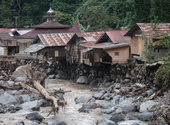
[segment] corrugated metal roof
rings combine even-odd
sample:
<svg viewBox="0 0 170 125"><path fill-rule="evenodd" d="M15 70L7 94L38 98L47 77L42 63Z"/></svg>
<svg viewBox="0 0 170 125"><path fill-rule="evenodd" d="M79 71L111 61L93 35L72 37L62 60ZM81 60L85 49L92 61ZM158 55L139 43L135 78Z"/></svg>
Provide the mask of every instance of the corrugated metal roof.
<svg viewBox="0 0 170 125"><path fill-rule="evenodd" d="M17 30L18 29L11 28L13 29L4 28L0 28L0 33L11 33Z"/></svg>
<svg viewBox="0 0 170 125"><path fill-rule="evenodd" d="M59 34L39 34L38 36L42 42L45 46L65 46L71 39L74 35L76 33L61 33Z"/></svg>
<svg viewBox="0 0 170 125"><path fill-rule="evenodd" d="M170 35L169 30L170 32L170 23L158 23L154 24L150 23L138 23L134 25L125 35L126 36L132 36L135 31L140 28L142 32L144 32L146 37L149 38L160 37L165 34L166 34Z"/></svg>
<svg viewBox="0 0 170 125"><path fill-rule="evenodd" d="M105 32L83 32L81 33L77 33L75 34L79 37L83 37L85 39L86 38L91 38L92 41L89 41L94 43L94 44L101 38L104 33ZM92 38L93 38L93 39L92 40ZM90 40L91 39L89 39L89 40ZM95 40L97 41L94 41Z"/></svg>
<svg viewBox="0 0 170 125"><path fill-rule="evenodd" d="M115 43L122 43L131 42L131 38L127 36L124 36L126 32L127 34L128 30L112 30L110 31L106 31L107 34L114 44Z"/></svg>
<svg viewBox="0 0 170 125"><path fill-rule="evenodd" d="M84 53L92 50L94 48L87 48L85 49L81 49L80 52L84 52Z"/></svg>
<svg viewBox="0 0 170 125"><path fill-rule="evenodd" d="M34 29L30 29L24 30L25 29L21 30L17 30L15 31L19 33L17 34L23 35L33 30Z"/></svg>
<svg viewBox="0 0 170 125"><path fill-rule="evenodd" d="M42 44L34 44L32 45L31 45L24 50L26 52L34 53L46 47Z"/></svg>
<svg viewBox="0 0 170 125"><path fill-rule="evenodd" d="M94 45L94 43L92 42L83 42L79 45L85 47L90 47Z"/></svg>

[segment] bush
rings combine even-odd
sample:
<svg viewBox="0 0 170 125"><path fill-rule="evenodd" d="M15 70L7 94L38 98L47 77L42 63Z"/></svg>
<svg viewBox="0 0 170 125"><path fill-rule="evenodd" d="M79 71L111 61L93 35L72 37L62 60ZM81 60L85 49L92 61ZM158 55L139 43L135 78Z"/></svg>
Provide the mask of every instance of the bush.
<svg viewBox="0 0 170 125"><path fill-rule="evenodd" d="M162 66L156 71L155 76L155 80L157 85L162 87L163 86L170 85L170 63L169 63L167 64L166 64Z"/></svg>

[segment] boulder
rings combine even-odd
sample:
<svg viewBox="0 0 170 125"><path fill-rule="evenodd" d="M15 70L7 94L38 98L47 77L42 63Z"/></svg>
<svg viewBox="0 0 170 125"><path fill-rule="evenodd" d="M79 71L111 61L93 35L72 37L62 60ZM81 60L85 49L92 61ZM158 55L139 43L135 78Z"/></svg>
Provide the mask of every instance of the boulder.
<svg viewBox="0 0 170 125"><path fill-rule="evenodd" d="M98 125L116 125L116 123L115 122L108 119L100 119L102 120L98 121Z"/></svg>
<svg viewBox="0 0 170 125"><path fill-rule="evenodd" d="M146 92L148 96L151 96L154 92L154 90L152 89L148 90Z"/></svg>
<svg viewBox="0 0 170 125"><path fill-rule="evenodd" d="M36 112L32 112L34 113L30 113L26 115L26 119L30 120L31 121L41 121L46 118L43 117L43 116Z"/></svg>
<svg viewBox="0 0 170 125"><path fill-rule="evenodd" d="M81 97L76 97L74 100L76 104L80 103L84 103L88 101L90 98L86 96L79 96ZM95 102L95 99L93 98L91 98L90 102Z"/></svg>
<svg viewBox="0 0 170 125"><path fill-rule="evenodd" d="M50 125L68 125L63 121L56 121L49 124Z"/></svg>
<svg viewBox="0 0 170 125"><path fill-rule="evenodd" d="M151 100L144 102L140 105L140 112L146 112L151 109L152 105L153 106L157 104L153 101Z"/></svg>
<svg viewBox="0 0 170 125"><path fill-rule="evenodd" d="M105 106L102 106L106 109L112 108L112 107L116 106L116 104L111 102L112 103L107 103L103 105Z"/></svg>
<svg viewBox="0 0 170 125"><path fill-rule="evenodd" d="M126 105L122 107L121 107L124 113L135 112L137 111L137 106L133 105Z"/></svg>
<svg viewBox="0 0 170 125"><path fill-rule="evenodd" d="M87 78L86 76L80 76L76 82L76 83L81 84L86 84Z"/></svg>
<svg viewBox="0 0 170 125"><path fill-rule="evenodd" d="M22 121L21 121L18 123L12 125L24 125L26 124Z"/></svg>
<svg viewBox="0 0 170 125"><path fill-rule="evenodd" d="M122 115L115 113L113 113L111 117L108 119L115 122L116 123L120 121L124 121L124 117L123 119Z"/></svg>
<svg viewBox="0 0 170 125"><path fill-rule="evenodd" d="M151 118L153 117L153 113L151 112L142 112L144 113L139 113L138 115L138 119L144 121L151 121L152 119Z"/></svg>
<svg viewBox="0 0 170 125"><path fill-rule="evenodd" d="M39 106L37 99L36 101L26 102L22 104L21 103L21 107L24 109L22 110L28 110L32 109L32 108L37 106L38 104Z"/></svg>
<svg viewBox="0 0 170 125"><path fill-rule="evenodd" d="M101 99L101 98L104 94L104 92L100 91L102 92L95 92L93 96L95 99Z"/></svg>
<svg viewBox="0 0 170 125"><path fill-rule="evenodd" d="M94 88L99 86L99 80L98 79L94 79L89 85L90 88Z"/></svg>
<svg viewBox="0 0 170 125"><path fill-rule="evenodd" d="M118 103L120 98L123 96L120 95L116 95L115 97L114 95L112 102L114 103Z"/></svg>
<svg viewBox="0 0 170 125"><path fill-rule="evenodd" d="M117 108L115 112L118 113L122 113L123 111L121 107L120 107L118 108Z"/></svg>
<svg viewBox="0 0 170 125"><path fill-rule="evenodd" d="M15 97L11 95L6 92L4 94L0 96L0 103L5 104L15 104L13 105L17 104L17 101Z"/></svg>
<svg viewBox="0 0 170 125"><path fill-rule="evenodd" d="M18 82L25 82L29 80L26 76L22 77L18 77L13 81Z"/></svg>
<svg viewBox="0 0 170 125"><path fill-rule="evenodd" d="M67 79L67 74L63 71L59 71L57 76L56 77L60 79Z"/></svg>
<svg viewBox="0 0 170 125"><path fill-rule="evenodd" d="M38 123L34 122L31 123L27 125L40 125Z"/></svg>
<svg viewBox="0 0 170 125"><path fill-rule="evenodd" d="M20 95L24 103L25 102L29 102L31 98L30 96L24 95Z"/></svg>
<svg viewBox="0 0 170 125"><path fill-rule="evenodd" d="M119 125L147 125L149 124L142 122L144 121L136 120L126 120L128 121L123 121L116 123Z"/></svg>
<svg viewBox="0 0 170 125"><path fill-rule="evenodd" d="M94 80L95 80L95 77L93 75L89 75L86 81L87 86L88 85Z"/></svg>
<svg viewBox="0 0 170 125"><path fill-rule="evenodd" d="M115 111L115 108L110 108L112 109L105 109L101 111L101 113L110 114Z"/></svg>
<svg viewBox="0 0 170 125"><path fill-rule="evenodd" d="M131 105L133 103L129 100L123 100L123 101L119 103L119 106Z"/></svg>

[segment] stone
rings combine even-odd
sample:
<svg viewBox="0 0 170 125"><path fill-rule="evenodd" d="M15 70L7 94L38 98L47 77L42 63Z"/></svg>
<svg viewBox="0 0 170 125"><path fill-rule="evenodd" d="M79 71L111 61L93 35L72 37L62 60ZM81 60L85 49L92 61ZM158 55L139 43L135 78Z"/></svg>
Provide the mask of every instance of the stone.
<svg viewBox="0 0 170 125"><path fill-rule="evenodd" d="M40 111L40 106L36 106L30 109L33 111Z"/></svg>
<svg viewBox="0 0 170 125"><path fill-rule="evenodd" d="M144 100L143 96L139 96L137 99L138 101L143 102Z"/></svg>
<svg viewBox="0 0 170 125"><path fill-rule="evenodd" d="M148 90L146 92L148 96L151 96L154 92L154 90L152 89Z"/></svg>
<svg viewBox="0 0 170 125"><path fill-rule="evenodd" d="M115 111L115 108L110 108L112 109L105 109L101 111L101 113L110 114Z"/></svg>
<svg viewBox="0 0 170 125"><path fill-rule="evenodd" d="M25 82L29 80L26 76L24 77L18 77L13 81L18 82Z"/></svg>
<svg viewBox="0 0 170 125"><path fill-rule="evenodd" d="M112 103L107 103L103 105L105 106L102 106L106 109L112 108L112 107L116 106L116 104L111 102Z"/></svg>
<svg viewBox="0 0 170 125"><path fill-rule="evenodd" d="M123 113L136 112L137 110L137 106L133 105L126 105L122 107L121 107L123 111Z"/></svg>
<svg viewBox="0 0 170 125"><path fill-rule="evenodd" d="M149 124L142 122L144 121L136 120L128 120L126 121L121 121L116 124L121 125L147 125Z"/></svg>
<svg viewBox="0 0 170 125"><path fill-rule="evenodd" d="M141 88L147 87L146 86L146 85L141 83L135 83L135 85Z"/></svg>
<svg viewBox="0 0 170 125"><path fill-rule="evenodd" d="M153 106L157 104L153 101L151 100L144 102L140 105L140 110L138 111L142 112L146 112L151 109L152 105Z"/></svg>
<svg viewBox="0 0 170 125"><path fill-rule="evenodd" d="M124 121L124 117L123 119L122 115L115 113L113 113L111 117L108 119L115 122L116 123L120 121Z"/></svg>
<svg viewBox="0 0 170 125"><path fill-rule="evenodd" d="M0 89L0 95L4 94L4 90L2 89Z"/></svg>
<svg viewBox="0 0 170 125"><path fill-rule="evenodd" d="M121 88L121 84L120 83L116 83L114 88L116 89L120 89Z"/></svg>
<svg viewBox="0 0 170 125"><path fill-rule="evenodd" d="M34 122L31 123L27 125L40 125L38 123Z"/></svg>
<svg viewBox="0 0 170 125"><path fill-rule="evenodd" d="M121 87L121 91L124 92L129 92L130 88L131 87Z"/></svg>
<svg viewBox="0 0 170 125"><path fill-rule="evenodd" d="M102 92L95 92L93 96L91 97L94 97L96 99L101 99L101 97L105 94Z"/></svg>
<svg viewBox="0 0 170 125"><path fill-rule="evenodd" d="M81 112L88 113L92 111L91 109L86 109L82 108L79 110L79 114Z"/></svg>
<svg viewBox="0 0 170 125"><path fill-rule="evenodd" d="M112 103L118 103L120 98L123 97L121 95L117 95L113 97Z"/></svg>
<svg viewBox="0 0 170 125"><path fill-rule="evenodd" d="M100 119L102 120L98 121L98 125L116 125L116 123L115 122L108 119Z"/></svg>
<svg viewBox="0 0 170 125"><path fill-rule="evenodd" d="M4 94L0 96L0 103L5 104L15 104L13 105L17 104L17 101L15 97L11 95L6 92Z"/></svg>
<svg viewBox="0 0 170 125"><path fill-rule="evenodd" d="M47 79L54 79L55 77L55 75L49 75Z"/></svg>
<svg viewBox="0 0 170 125"><path fill-rule="evenodd" d="M32 109L32 108L37 106L38 105L38 101L36 100L37 101L26 102L22 104L21 103L21 107L24 109L22 110L28 110Z"/></svg>
<svg viewBox="0 0 170 125"><path fill-rule="evenodd" d="M30 113L26 115L26 119L30 120L31 121L35 121L33 120L37 121L41 121L46 118L43 117L43 116L36 112L32 112L34 113Z"/></svg>
<svg viewBox="0 0 170 125"><path fill-rule="evenodd" d="M130 79L124 79L124 80L125 83L129 83L130 81Z"/></svg>
<svg viewBox="0 0 170 125"><path fill-rule="evenodd" d="M80 76L76 82L76 83L81 84L86 84L87 78L86 76Z"/></svg>
<svg viewBox="0 0 170 125"><path fill-rule="evenodd" d="M12 125L24 125L26 124L22 121L21 121L18 123Z"/></svg>
<svg viewBox="0 0 170 125"><path fill-rule="evenodd" d="M90 88L94 88L99 86L99 80L98 79L94 79L89 85Z"/></svg>
<svg viewBox="0 0 170 125"><path fill-rule="evenodd" d="M12 86L16 83L14 81L6 81L9 86Z"/></svg>
<svg viewBox="0 0 170 125"><path fill-rule="evenodd" d="M57 76L56 77L60 79L65 79L66 81L67 77L67 74L63 71L59 71Z"/></svg>
<svg viewBox="0 0 170 125"><path fill-rule="evenodd" d="M88 101L90 98L86 96L79 96L81 97L76 97L74 100L76 104L80 103L84 103ZM93 101L91 102L95 102L95 100L96 99L92 98Z"/></svg>
<svg viewBox="0 0 170 125"><path fill-rule="evenodd" d="M29 102L31 98L29 97L31 96L25 95L20 95L24 103L25 102Z"/></svg>
<svg viewBox="0 0 170 125"><path fill-rule="evenodd" d="M151 121L153 119L151 119L153 115L153 113L151 112L142 112L144 113L139 113L138 115L138 119L144 121Z"/></svg>
<svg viewBox="0 0 170 125"><path fill-rule="evenodd" d="M82 103L82 108L85 109L92 109L99 108L99 106L94 103L84 103L83 105Z"/></svg>
<svg viewBox="0 0 170 125"><path fill-rule="evenodd" d="M119 106L131 105L133 103L129 100L123 100L123 101L119 103Z"/></svg>
<svg viewBox="0 0 170 125"><path fill-rule="evenodd" d="M118 107L120 108L117 108L115 112L118 113L122 113L123 112L122 108Z"/></svg>
<svg viewBox="0 0 170 125"><path fill-rule="evenodd" d="M56 121L49 124L50 125L68 125L63 121Z"/></svg>
<svg viewBox="0 0 170 125"><path fill-rule="evenodd" d="M95 77L93 75L89 75L86 81L87 86L88 85L94 80L95 80Z"/></svg>

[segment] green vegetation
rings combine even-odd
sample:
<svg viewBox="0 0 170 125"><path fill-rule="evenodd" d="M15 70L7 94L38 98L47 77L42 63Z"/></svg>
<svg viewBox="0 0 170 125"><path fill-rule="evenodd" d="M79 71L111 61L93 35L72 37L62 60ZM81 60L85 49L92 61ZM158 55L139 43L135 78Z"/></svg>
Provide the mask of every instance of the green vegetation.
<svg viewBox="0 0 170 125"><path fill-rule="evenodd" d="M160 1L162 0L35 0L0 0L0 23L5 24L3 25L10 24L16 24L16 18L17 20L17 27L22 27L26 25L32 25L39 24L45 21L44 16L48 10L51 2L53 10L55 10L58 15L57 21L69 25L73 25L73 20L74 22L78 15L80 22L86 31L93 31L113 29L125 29L129 28L136 23L149 23L156 18L161 22L165 23L170 21L170 1L166 0Z"/></svg>

